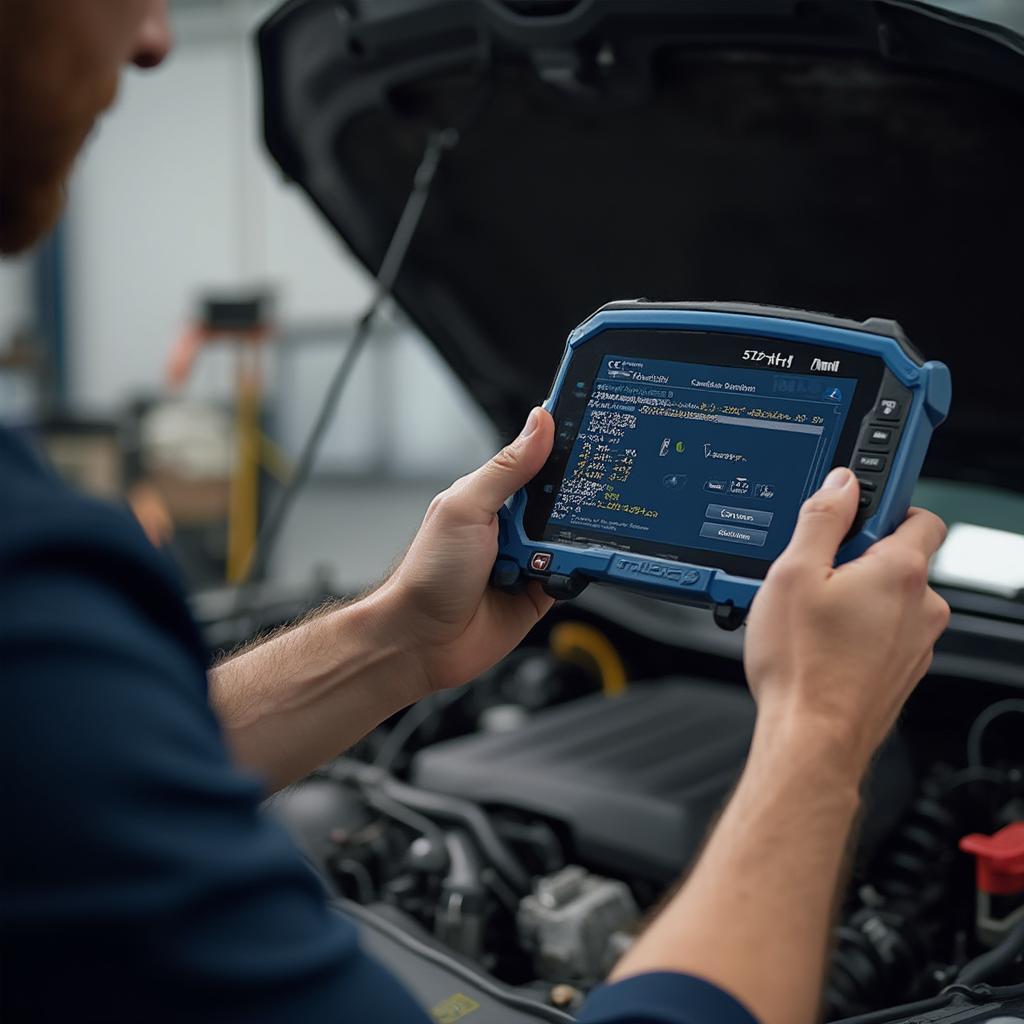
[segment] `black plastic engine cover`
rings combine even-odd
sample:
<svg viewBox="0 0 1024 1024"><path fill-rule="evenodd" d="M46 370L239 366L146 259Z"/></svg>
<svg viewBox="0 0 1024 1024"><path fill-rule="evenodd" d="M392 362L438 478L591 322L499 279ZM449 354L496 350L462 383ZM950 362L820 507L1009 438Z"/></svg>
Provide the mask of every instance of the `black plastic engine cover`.
<svg viewBox="0 0 1024 1024"><path fill-rule="evenodd" d="M745 761L754 723L754 705L747 693L718 683L666 681L632 687L620 698L588 697L535 714L524 729L504 734L479 734L431 746L415 756L412 778L417 785L489 805L511 807L563 823L571 835L575 856L589 867L668 883L697 850L708 824L736 780Z"/></svg>

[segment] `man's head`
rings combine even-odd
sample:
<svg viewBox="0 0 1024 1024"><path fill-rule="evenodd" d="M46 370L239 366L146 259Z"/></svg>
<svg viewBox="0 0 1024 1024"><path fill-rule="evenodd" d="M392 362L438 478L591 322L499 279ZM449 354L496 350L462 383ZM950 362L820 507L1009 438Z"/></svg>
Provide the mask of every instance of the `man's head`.
<svg viewBox="0 0 1024 1024"><path fill-rule="evenodd" d="M0 253L14 253L35 243L53 226L63 208L64 184L76 157L98 116L114 102L122 65L131 62L143 68L158 65L171 47L166 0L0 0Z"/></svg>

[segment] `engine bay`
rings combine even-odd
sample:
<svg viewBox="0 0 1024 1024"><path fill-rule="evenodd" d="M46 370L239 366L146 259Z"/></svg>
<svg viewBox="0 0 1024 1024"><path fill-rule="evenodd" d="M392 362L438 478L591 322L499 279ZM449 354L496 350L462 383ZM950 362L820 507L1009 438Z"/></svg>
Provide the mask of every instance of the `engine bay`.
<svg viewBox="0 0 1024 1024"><path fill-rule="evenodd" d="M1006 517L981 524L1018 534L1021 512L1001 494L1021 491L1018 327L1011 297L1019 292L1021 108L1020 18L1003 4L969 11L953 0L747 3L402 0L392 4L287 2L259 30L267 149L372 274L378 272L427 157L441 168L393 294L503 434L511 436L550 378L567 331L612 295L750 301L897 319L957 380L953 415L932 446L914 502L962 524L1000 506ZM691 863L744 764L755 712L742 678L742 634L716 630L704 614L595 586L550 614L521 647L480 680L412 707L272 806L297 834L344 910L360 920L367 943L443 1022L485 1008L474 1020L569 1020ZM954 611L931 668L864 784L862 819L836 916L821 1017L829 1022L1024 1021L1024 882L998 894L978 889L1024 829L1024 613L1017 587L983 591L976 555L944 594ZM979 337L991 358L973 358Z"/></svg>
<svg viewBox="0 0 1024 1024"><path fill-rule="evenodd" d="M656 641L578 607L561 606L522 646L479 681L437 694L397 716L312 778L271 800L269 808L295 835L343 910L361 923L365 942L443 1019L459 1020L458 996L489 1010L483 1021L568 1020L620 956L691 862L742 769L753 728L754 708L735 660ZM864 781L862 822L851 852L849 878L836 919L822 1017L825 1021L936 1021L961 1006L972 1020L1014 1020L1024 1007L1024 901L1020 892L992 895L978 889L975 856L1017 835L1024 821L1024 746L1020 743L1022 702L1011 685L963 678L947 670L957 659L940 656Z"/></svg>

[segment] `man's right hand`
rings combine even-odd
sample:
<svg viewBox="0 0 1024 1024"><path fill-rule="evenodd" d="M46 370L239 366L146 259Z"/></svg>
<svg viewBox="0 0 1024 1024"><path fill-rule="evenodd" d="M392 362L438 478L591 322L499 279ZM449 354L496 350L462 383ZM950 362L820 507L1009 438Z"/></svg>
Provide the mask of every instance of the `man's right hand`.
<svg viewBox="0 0 1024 1024"><path fill-rule="evenodd" d="M706 1019L785 1024L810 1024L817 1017L836 893L847 852L849 834L860 807L860 779L907 697L930 664L933 644L948 622L949 606L927 586L927 564L946 534L942 522L928 512L913 509L899 529L852 562L833 568L835 556L856 515L859 487L850 470L840 468L804 506L791 543L771 569L751 609L745 655L747 677L758 705L758 719L745 771L696 864L681 889L615 967L611 980L623 982L616 998L624 1005L631 997L630 978L659 971L666 1001L692 998L692 981L671 979L679 972L709 981L739 1001L706 1013Z"/></svg>
<svg viewBox="0 0 1024 1024"><path fill-rule="evenodd" d="M945 538L945 525L933 513L913 508L895 533L871 546L860 558L833 569L835 554L855 518L860 488L851 470L839 468L830 473L822 489L805 502L791 543L771 568L750 612L745 651L746 676L758 706L761 726L817 730L835 742L837 754L849 757L851 770L862 772L894 723L904 703L931 663L933 645L948 623L949 605L927 585L927 563Z"/></svg>

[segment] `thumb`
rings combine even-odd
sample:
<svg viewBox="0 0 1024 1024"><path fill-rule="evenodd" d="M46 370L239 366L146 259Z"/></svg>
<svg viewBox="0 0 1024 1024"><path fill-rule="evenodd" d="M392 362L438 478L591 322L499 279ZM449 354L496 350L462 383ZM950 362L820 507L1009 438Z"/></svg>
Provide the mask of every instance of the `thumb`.
<svg viewBox="0 0 1024 1024"><path fill-rule="evenodd" d="M831 568L840 545L853 523L858 506L859 486L851 469L836 466L827 476L820 490L804 502L792 539L782 557L796 557L802 561Z"/></svg>
<svg viewBox="0 0 1024 1024"><path fill-rule="evenodd" d="M494 514L513 493L528 482L542 467L550 454L553 442L554 425L551 415L540 407L535 407L531 412L519 436L481 467L466 477L460 490L463 496L489 515Z"/></svg>

